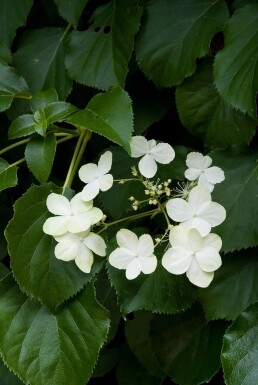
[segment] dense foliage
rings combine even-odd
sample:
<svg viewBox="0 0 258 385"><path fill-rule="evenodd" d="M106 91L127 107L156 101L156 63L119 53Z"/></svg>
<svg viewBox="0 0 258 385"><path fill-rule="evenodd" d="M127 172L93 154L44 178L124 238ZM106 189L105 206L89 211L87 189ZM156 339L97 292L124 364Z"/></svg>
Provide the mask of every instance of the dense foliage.
<svg viewBox="0 0 258 385"><path fill-rule="evenodd" d="M257 385L258 343L257 339L258 315L258 193L257 170L258 2L253 0L0 0L0 314L0 385L75 385L111 383L121 385L159 385L163 384L196 385L207 383L219 385ZM214 256L213 265L198 270L199 278L195 278L188 267L181 272L170 265L170 259L180 239L188 239L195 254L196 243L201 251L208 245ZM206 202L206 217L218 211L217 222L207 219L205 227L187 228L173 225L187 220L174 216L179 204L189 205L196 191ZM209 162L198 174L203 176L212 162L217 174L208 192L191 177L191 156ZM148 258L137 270L120 262L121 253L135 253L134 247ZM70 257L75 245L83 248L87 263L78 255ZM149 140L149 150L140 155L137 139L145 146L143 136ZM77 218L90 218L89 225L82 227ZM196 210L191 221L198 215L197 204L190 207Z"/></svg>

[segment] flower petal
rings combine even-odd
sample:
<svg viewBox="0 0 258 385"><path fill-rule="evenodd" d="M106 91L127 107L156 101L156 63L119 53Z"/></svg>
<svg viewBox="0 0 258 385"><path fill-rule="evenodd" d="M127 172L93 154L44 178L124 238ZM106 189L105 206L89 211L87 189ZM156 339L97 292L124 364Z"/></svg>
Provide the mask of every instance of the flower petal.
<svg viewBox="0 0 258 385"><path fill-rule="evenodd" d="M141 266L141 271L145 274L150 274L154 272L157 266L157 259L155 255L150 255L152 256L145 257L141 257L141 256L138 258Z"/></svg>
<svg viewBox="0 0 258 385"><path fill-rule="evenodd" d="M54 236L54 237L56 241L61 243L68 242L76 242L80 240L80 234L85 234L83 233L75 233L65 232L67 233L58 236Z"/></svg>
<svg viewBox="0 0 258 385"><path fill-rule="evenodd" d="M157 165L152 155L148 154L144 156L143 157L139 162L138 166L141 174L145 177L147 178L151 178L156 174L157 170Z"/></svg>
<svg viewBox="0 0 258 385"><path fill-rule="evenodd" d="M96 254L100 256L105 256L106 254L106 246L105 242L102 237L98 235L91 232L84 238L83 242L86 246Z"/></svg>
<svg viewBox="0 0 258 385"><path fill-rule="evenodd" d="M71 208L73 214L79 214L87 212L92 209L93 205L93 201L86 201L82 199L82 195L81 193L77 193L71 200L70 202Z"/></svg>
<svg viewBox="0 0 258 385"><path fill-rule="evenodd" d="M220 250L222 246L222 242L221 238L217 234L211 233L207 235L207 236L203 238L204 246L205 247L212 247L216 249L217 251L221 251Z"/></svg>
<svg viewBox="0 0 258 385"><path fill-rule="evenodd" d="M131 153L131 157L136 158L140 157L148 153L149 149L148 148L148 142L146 138L142 136L135 136L131 138L130 145Z"/></svg>
<svg viewBox="0 0 258 385"><path fill-rule="evenodd" d="M212 247L207 247L195 253L196 259L199 265L203 271L208 272L212 272L216 270L220 267L222 263L220 255L216 249Z"/></svg>
<svg viewBox="0 0 258 385"><path fill-rule="evenodd" d="M126 248L122 247L115 249L109 256L109 264L118 269L126 269L129 264L135 259L135 254Z"/></svg>
<svg viewBox="0 0 258 385"><path fill-rule="evenodd" d="M212 227L216 226L220 224L225 220L226 216L226 211L223 206L215 202L211 202L209 206L205 211L200 214L200 217L208 222L209 222Z"/></svg>
<svg viewBox="0 0 258 385"><path fill-rule="evenodd" d="M85 245L81 243L79 248L78 251L77 255L75 259L75 262L78 268L85 273L90 273L93 262L94 261L93 254Z"/></svg>
<svg viewBox="0 0 258 385"><path fill-rule="evenodd" d="M138 244L138 238L136 234L131 231L127 229L121 229L117 232L116 237L116 238L118 245L132 251L136 257L137 254Z"/></svg>
<svg viewBox="0 0 258 385"><path fill-rule="evenodd" d="M208 167L212 163L212 159L208 156L202 156L204 155L198 152L192 152L188 154L186 160L186 164L188 167L189 168L193 168L201 170L203 170Z"/></svg>
<svg viewBox="0 0 258 385"><path fill-rule="evenodd" d="M84 165L80 168L78 173L79 177L84 183L88 183L98 177L98 167L97 165L92 163L87 163L89 164Z"/></svg>
<svg viewBox="0 0 258 385"><path fill-rule="evenodd" d="M61 216L58 217L51 217L46 220L43 226L43 232L49 235L56 236L61 235L67 232L69 230L67 229L70 216L67 217Z"/></svg>
<svg viewBox="0 0 258 385"><path fill-rule="evenodd" d="M165 143L160 143L156 145L150 152L154 158L157 162L163 164L167 164L171 162L175 157L175 152L174 150L169 144Z"/></svg>
<svg viewBox="0 0 258 385"><path fill-rule="evenodd" d="M195 252L203 248L203 239L200 234L199 231L194 228L192 229L190 229L188 233L188 241L190 248L191 251Z"/></svg>
<svg viewBox="0 0 258 385"><path fill-rule="evenodd" d="M191 218L194 214L194 213L188 202L180 198L174 198L176 199L171 199L167 202L166 207L167 212L170 218L175 221L178 222L182 222L187 220Z"/></svg>
<svg viewBox="0 0 258 385"><path fill-rule="evenodd" d="M198 186L203 186L211 193L213 191L214 187L214 185L207 180L205 173L201 173L201 174L198 181Z"/></svg>
<svg viewBox="0 0 258 385"><path fill-rule="evenodd" d="M211 195L207 189L203 186L195 186L190 192L188 201L191 207L195 214L198 214L203 211L208 207L209 207L211 200Z"/></svg>
<svg viewBox="0 0 258 385"><path fill-rule="evenodd" d="M134 258L134 260L130 262L126 269L126 278L129 280L135 279L140 273L141 271L141 266L139 261L138 258Z"/></svg>
<svg viewBox="0 0 258 385"><path fill-rule="evenodd" d="M79 233L85 231L90 228L91 224L91 221L89 217L88 213L82 213L84 214L80 214L68 217L67 230L72 233Z"/></svg>
<svg viewBox="0 0 258 385"><path fill-rule="evenodd" d="M90 182L83 188L82 193L81 191L82 200L86 201L90 201L96 197L99 193L100 188L99 187L99 181L98 179L94 179L94 180Z"/></svg>
<svg viewBox="0 0 258 385"><path fill-rule="evenodd" d="M71 209L69 200L64 196L59 194L53 193L51 193L48 197L46 203L48 210L52 213L56 215L62 215L66 216L71 214Z"/></svg>
<svg viewBox="0 0 258 385"><path fill-rule="evenodd" d="M190 231L183 226L179 225L180 226L174 226L170 231L169 236L169 240L172 247L177 247L186 249L190 251L190 246L188 242L188 232Z"/></svg>
<svg viewBox="0 0 258 385"><path fill-rule="evenodd" d="M76 242L66 241L67 242L58 243L55 247L55 248L54 252L57 259L65 261L70 261L75 259L78 253L79 245L80 247L80 242Z"/></svg>
<svg viewBox="0 0 258 385"><path fill-rule="evenodd" d="M94 207L86 213L91 222L91 225L93 225L100 221L103 217L103 213L99 208L95 207Z"/></svg>
<svg viewBox="0 0 258 385"><path fill-rule="evenodd" d="M113 176L111 174L107 174L100 177L99 178L99 187L101 191L106 191L110 189L112 187L113 183Z"/></svg>
<svg viewBox="0 0 258 385"><path fill-rule="evenodd" d="M186 178L187 179L191 181L193 181L197 179L201 174L201 170L193 168L188 168L185 172L184 174Z"/></svg>
<svg viewBox="0 0 258 385"><path fill-rule="evenodd" d="M215 273L211 272L210 273L202 271L197 262L194 258L193 258L192 262L186 274L191 283L192 283L197 286L203 288L208 287L212 280L214 276L214 274Z"/></svg>
<svg viewBox="0 0 258 385"><path fill-rule="evenodd" d="M183 248L174 247L168 249L163 256L162 260L162 264L164 268L168 271L173 274L179 275L185 273L189 267L191 263L193 257L191 252Z"/></svg>
<svg viewBox="0 0 258 385"><path fill-rule="evenodd" d="M139 238L137 250L137 255L143 257L148 257L152 255L154 251L154 246L152 238L149 234L144 234L139 237Z"/></svg>
<svg viewBox="0 0 258 385"><path fill-rule="evenodd" d="M208 235L210 233L211 229L211 225L205 220L199 217L195 217L191 219L190 219L182 224L183 226L188 228L189 229L194 229L198 230L202 237L204 237Z"/></svg>
<svg viewBox="0 0 258 385"><path fill-rule="evenodd" d="M152 139L150 140L148 140L148 152L149 152L155 147L157 142L155 141L157 140Z"/></svg>
<svg viewBox="0 0 258 385"><path fill-rule="evenodd" d="M106 174L110 171L112 164L112 152L108 151L106 151L100 158L98 164L98 176L102 176Z"/></svg>
<svg viewBox="0 0 258 385"><path fill-rule="evenodd" d="M225 177L224 172L221 168L214 166L215 167L211 167L205 170L204 173L208 181L213 184L220 183L223 181L224 181Z"/></svg>

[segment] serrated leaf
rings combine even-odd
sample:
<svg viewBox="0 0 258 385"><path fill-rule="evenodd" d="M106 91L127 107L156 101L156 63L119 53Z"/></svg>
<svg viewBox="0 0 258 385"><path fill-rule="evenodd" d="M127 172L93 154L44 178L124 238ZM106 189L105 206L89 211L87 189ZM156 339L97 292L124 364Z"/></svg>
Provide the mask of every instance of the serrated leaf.
<svg viewBox="0 0 258 385"><path fill-rule="evenodd" d="M228 22L225 27L225 47L216 55L214 68L215 84L222 97L232 106L237 109L254 117L256 116L256 95L258 91L258 67L257 63L258 59L258 4L256 2L241 8L233 14L232 18Z"/></svg>
<svg viewBox="0 0 258 385"><path fill-rule="evenodd" d="M45 91L40 91L36 93L32 96L31 103L31 107L33 112L35 113L37 110L42 109L43 109L52 103L58 102L58 95L55 89L53 88L51 88Z"/></svg>
<svg viewBox="0 0 258 385"><path fill-rule="evenodd" d="M45 112L48 125L58 121L62 121L68 116L77 111L77 108L71 104L66 102L54 102L45 107L44 112Z"/></svg>
<svg viewBox="0 0 258 385"><path fill-rule="evenodd" d="M22 385L23 383L20 379L11 372L8 369L4 364L1 358L0 361L0 379L1 385Z"/></svg>
<svg viewBox="0 0 258 385"><path fill-rule="evenodd" d="M166 316L156 315L151 324L151 329L150 333L152 349L158 360L164 372L174 380L179 385L198 385L208 381L220 368L220 355L222 344L222 338L226 328L227 324L220 322L211 322L206 325L202 314L197 306L186 312L175 316Z"/></svg>
<svg viewBox="0 0 258 385"><path fill-rule="evenodd" d="M25 151L25 156L28 167L40 183L44 183L47 181L52 169L56 148L56 138L54 134L49 134L45 137L39 136L39 135L34 137L27 143Z"/></svg>
<svg viewBox="0 0 258 385"><path fill-rule="evenodd" d="M253 119L230 107L219 95L213 83L212 66L213 62L212 59L206 59L200 63L195 74L189 79L185 80L183 84L178 87L176 93L176 98L177 106L180 118L183 124L191 133L204 140L205 144L212 148L224 148L234 144L249 144L256 130L256 121Z"/></svg>
<svg viewBox="0 0 258 385"><path fill-rule="evenodd" d="M66 384L81 385L88 380L98 357L98 353L106 338L109 326L108 315L104 308L96 301L93 288L89 285L77 296L57 313L53 314L45 307L30 299L20 291L10 274L0 282L0 320L1 324L0 337L0 348L4 360L11 369L21 377L23 381L32 385L61 385Z"/></svg>
<svg viewBox="0 0 258 385"><path fill-rule="evenodd" d="M18 116L11 124L9 128L8 135L9 140L16 139L22 137L27 136L35 132L35 121L33 115L29 114L25 114L25 115Z"/></svg>
<svg viewBox="0 0 258 385"><path fill-rule="evenodd" d="M28 87L24 79L18 74L14 68L12 68L5 64L0 63L0 112L1 112L9 108L15 96L29 96Z"/></svg>
<svg viewBox="0 0 258 385"><path fill-rule="evenodd" d="M15 35L17 29L25 24L27 16L33 3L33 0L22 0L24 1L17 0L13 0L10 7L10 1L6 0L0 0L0 7L1 11L0 16L0 41L6 45L6 46L11 47L12 41Z"/></svg>
<svg viewBox="0 0 258 385"><path fill-rule="evenodd" d="M256 150L241 148L234 148L223 151L212 152L210 155L213 160L214 165L222 168L225 173L225 180L220 184L216 185L213 193L213 200L223 205L226 210L227 216L224 222L219 226L215 228L215 232L222 238L223 243L222 248L224 252L229 252L257 245L258 241L258 195L257 170L257 154Z"/></svg>
<svg viewBox="0 0 258 385"><path fill-rule="evenodd" d="M55 242L53 237L44 234L42 228L46 219L51 216L46 207L46 199L51 192L60 193L62 189L50 183L39 187L35 186L31 187L14 205L14 216L6 229L5 233L11 258L12 269L14 276L22 291L52 309L59 305L82 289L100 269L103 263L103 258L96 258L91 273L87 274L80 271L76 266L74 262L67 262L59 261L54 255Z"/></svg>
<svg viewBox="0 0 258 385"><path fill-rule="evenodd" d="M189 76L194 73L196 66L196 59L203 57L208 54L211 40L216 32L223 30L223 26L228 17L228 12L226 4L223 0L206 0L208 1L197 0L193 2L186 0L156 0L147 7L146 15L143 21L141 29L136 41L136 57L144 73L159 86L168 87L181 83L185 77Z"/></svg>
<svg viewBox="0 0 258 385"><path fill-rule="evenodd" d="M0 226L0 261L4 259L6 257L7 253L7 244L6 240L4 236L4 232L5 228L10 220L12 216L12 209L4 205L1 205L0 208L0 219L1 217Z"/></svg>
<svg viewBox="0 0 258 385"><path fill-rule="evenodd" d="M55 0L56 6L57 4L58 11L62 17L72 24L75 29L76 29L78 21L84 8L88 2L90 0L75 0L71 1L67 0Z"/></svg>
<svg viewBox="0 0 258 385"><path fill-rule="evenodd" d="M12 165L9 165L5 160L0 158L0 191L5 189L8 188L13 187L17 185L17 167Z"/></svg>
<svg viewBox="0 0 258 385"><path fill-rule="evenodd" d="M252 250L244 250L240 252L224 256L222 266L217 272L216 270L214 279L207 289L200 289L200 299L205 311L206 318L209 320L223 318L230 320L234 319L246 308L251 304L258 301L258 270L257 249Z"/></svg>
<svg viewBox="0 0 258 385"><path fill-rule="evenodd" d="M66 47L66 31L60 28L44 28L42 29L25 32L22 38L16 54L14 56L14 64L27 81L32 92L42 91L51 88L55 88L60 98L64 100L71 90L72 82L66 73L64 66L64 58Z"/></svg>
<svg viewBox="0 0 258 385"><path fill-rule="evenodd" d="M129 152L130 151L129 142L133 129L133 114L130 97L126 92L119 87L112 87L105 93L98 94L91 99L85 110L81 110L68 117L65 121L77 127L81 127L97 133L122 146Z"/></svg>
<svg viewBox="0 0 258 385"><path fill-rule="evenodd" d="M256 303L248 308L242 313L238 317L232 325L228 329L224 337L222 353L221 359L223 367L225 380L227 385L233 385L237 384L246 385L256 384L258 381L258 370L257 366L258 352L257 329L258 309L258 304Z"/></svg>
<svg viewBox="0 0 258 385"><path fill-rule="evenodd" d="M98 8L92 16L93 23L86 31L80 32L74 31L71 35L68 54L66 60L66 66L71 76L78 82L104 90L106 90L113 85L119 85L123 88L128 68L128 64L133 49L134 37L138 30L142 11L138 4L138 0L112 0L111 2Z"/></svg>

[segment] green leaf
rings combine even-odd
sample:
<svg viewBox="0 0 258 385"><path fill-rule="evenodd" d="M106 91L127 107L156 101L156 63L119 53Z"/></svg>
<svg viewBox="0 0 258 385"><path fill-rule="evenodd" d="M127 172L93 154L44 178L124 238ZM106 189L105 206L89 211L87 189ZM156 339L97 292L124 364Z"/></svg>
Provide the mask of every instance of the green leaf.
<svg viewBox="0 0 258 385"><path fill-rule="evenodd" d="M82 385L89 379L98 356L99 351L106 338L109 326L108 315L104 308L96 301L93 288L89 285L72 301L62 308L58 313L52 314L47 308L28 298L20 290L10 274L0 282L0 320L1 324L0 339L0 346L3 359L10 368L21 377L23 381L32 385L61 385L65 384Z"/></svg>
<svg viewBox="0 0 258 385"><path fill-rule="evenodd" d="M185 80L183 84L177 88L176 95L176 101L180 119L185 127L194 135L204 140L205 144L210 147L223 148L233 144L249 144L256 130L256 124L255 120L230 107L220 96L217 92L213 83L212 69L213 59L206 59L200 63L196 72L190 79Z"/></svg>
<svg viewBox="0 0 258 385"><path fill-rule="evenodd" d="M117 269L108 264L108 271L110 280L116 291L118 296L118 301L121 307L121 312L125 314L138 310L144 309L154 312L171 314L176 313L185 309L192 305L197 296L197 292L193 286L189 282L184 275L178 276L170 274L162 267L159 261L158 265L154 273L146 275L142 273L134 280L128 280L125 275L125 271ZM155 254L160 260L162 252L155 250ZM115 242L114 241L111 247L116 248L114 246Z"/></svg>
<svg viewBox="0 0 258 385"><path fill-rule="evenodd" d="M0 16L0 41L10 48L17 29L25 24L27 16L33 3L33 0L22 0L24 1L16 0L12 0L11 5L9 0L0 0L0 7L1 11Z"/></svg>
<svg viewBox="0 0 258 385"><path fill-rule="evenodd" d="M1 261L0 263L0 279L1 279L7 275L10 271ZM1 378L1 365L0 367L0 380Z"/></svg>
<svg viewBox="0 0 258 385"><path fill-rule="evenodd" d="M222 353L222 362L225 380L227 385L233 385L238 384L245 385L258 384L258 370L257 366L258 352L257 329L258 309L258 304L254 304L248 308L242 313L239 316L227 331L224 337Z"/></svg>
<svg viewBox="0 0 258 385"><path fill-rule="evenodd" d="M9 48L8 48L0 42L0 62L2 62L4 64L8 63L9 64L10 64L12 60L12 56L10 51Z"/></svg>
<svg viewBox="0 0 258 385"><path fill-rule="evenodd" d="M5 160L0 158L0 191L5 189L8 188L13 187L17 185L17 167L15 166L9 165Z"/></svg>
<svg viewBox="0 0 258 385"><path fill-rule="evenodd" d="M134 315L134 320L127 320L125 327L126 338L129 346L132 351L143 366L147 370L150 375L161 377L166 377L162 371L155 355L152 350L150 338L150 330L151 322L154 316L152 313L143 311L137 311Z"/></svg>
<svg viewBox="0 0 258 385"><path fill-rule="evenodd" d="M149 5L139 34L136 41L136 56L140 66L145 74L158 85L164 87L169 87L181 83L185 77L189 76L194 73L196 66L196 59L204 56L208 54L211 40L215 33L222 30L224 23L228 17L228 12L226 4L223 0L198 0L189 3L189 0L157 0Z"/></svg>
<svg viewBox="0 0 258 385"><path fill-rule="evenodd" d="M20 379L11 372L8 369L4 364L1 358L0 363L0 379L1 385L22 385L23 383Z"/></svg>
<svg viewBox="0 0 258 385"><path fill-rule="evenodd" d="M75 30L76 29L78 21L84 8L88 2L90 0L72 0L74 1L55 0L56 5L61 16L74 26Z"/></svg>
<svg viewBox="0 0 258 385"><path fill-rule="evenodd" d="M216 185L213 194L213 200L221 204L225 207L227 215L226 220L219 226L214 229L217 234L221 236L223 242L222 251L229 252L257 245L258 241L258 194L257 171L257 151L250 149L234 148L230 150L213 152L210 154L213 161L214 166L219 166L225 171L225 180L220 184Z"/></svg>
<svg viewBox="0 0 258 385"><path fill-rule="evenodd" d="M4 111L10 107L14 97L29 97L28 87L25 81L16 71L16 70L4 64L0 64L0 112Z"/></svg>
<svg viewBox="0 0 258 385"><path fill-rule="evenodd" d="M54 255L55 242L53 237L44 234L42 228L46 219L51 216L46 207L46 200L50 192L61 193L62 189L52 184L47 184L38 187L33 185L14 205L14 217L9 224L5 233L8 244L13 274L22 291L41 302L50 308L54 308L75 294L84 287L100 269L103 263L103 258L96 258L90 274L86 274L79 270L73 261L69 262L64 262L57 259Z"/></svg>
<svg viewBox="0 0 258 385"><path fill-rule="evenodd" d="M232 17L225 26L225 47L216 56L214 70L215 80L215 84L222 97L232 106L237 109L254 117L256 116L256 94L258 90L258 67L257 63L258 59L258 4L255 2L244 7L235 12Z"/></svg>
<svg viewBox="0 0 258 385"><path fill-rule="evenodd" d="M221 268L215 272L215 278L207 289L200 289L200 298L205 311L206 318L209 320L223 318L230 320L234 319L247 307L258 300L258 270L257 249L246 250L230 255L225 255L223 258L223 263Z"/></svg>
<svg viewBox="0 0 258 385"><path fill-rule="evenodd" d="M56 89L60 99L65 99L71 90L72 86L72 82L66 73L64 66L64 58L66 47L66 34L67 32L60 28L44 28L39 30L29 31L24 34L17 52L14 56L14 64L27 81L32 92L47 90L52 87Z"/></svg>
<svg viewBox="0 0 258 385"><path fill-rule="evenodd" d="M33 95L31 101L31 107L33 112L35 113L37 110L41 109L45 110L43 109L52 103L58 102L58 95L55 89L54 88L50 88L49 90L43 91L38 92Z"/></svg>
<svg viewBox="0 0 258 385"><path fill-rule="evenodd" d="M67 122L77 127L81 127L97 133L122 146L129 152L130 151L129 142L133 129L133 116L131 100L128 94L119 87L111 87L106 93L102 93L94 96L88 104L85 110L78 111L66 119Z"/></svg>
<svg viewBox="0 0 258 385"><path fill-rule="evenodd" d="M44 137L46 136L47 124L47 120L46 115L44 110L40 109L33 114L33 115L35 123L35 131L40 135Z"/></svg>
<svg viewBox="0 0 258 385"><path fill-rule="evenodd" d="M53 134L49 134L45 137L37 136L34 137L27 143L25 151L25 156L28 167L40 183L45 183L48 179L52 168L55 155L56 147L56 138Z"/></svg>
<svg viewBox="0 0 258 385"><path fill-rule="evenodd" d="M138 4L138 0L112 0L111 2L98 8L92 16L93 24L89 27L87 31L80 32L74 31L71 35L68 54L66 60L66 66L71 76L77 81L84 84L101 89L106 90L113 85L119 85L123 88L128 68L128 63L133 49L134 37L138 30L142 11Z"/></svg>
<svg viewBox="0 0 258 385"><path fill-rule="evenodd" d="M4 205L1 205L0 208L0 219L1 217L0 226L0 261L4 259L7 255L7 244L6 240L4 236L4 232L5 228L10 220L12 216L12 209Z"/></svg>
<svg viewBox="0 0 258 385"><path fill-rule="evenodd" d="M206 325L203 317L198 307L194 308L176 316L156 316L151 324L151 332L150 332L152 348L164 372L174 380L179 385L198 385L208 381L220 368L220 355L222 344L222 338L225 331L226 325L220 321L215 322L211 322Z"/></svg>
<svg viewBox="0 0 258 385"><path fill-rule="evenodd" d="M58 121L62 121L68 116L77 111L77 108L71 104L66 102L56 102L49 104L44 110L44 111L46 115L48 125Z"/></svg>
<svg viewBox="0 0 258 385"><path fill-rule="evenodd" d="M27 114L19 116L11 123L11 124L9 128L8 135L9 140L16 139L22 137L27 136L35 132L35 121L33 115Z"/></svg>

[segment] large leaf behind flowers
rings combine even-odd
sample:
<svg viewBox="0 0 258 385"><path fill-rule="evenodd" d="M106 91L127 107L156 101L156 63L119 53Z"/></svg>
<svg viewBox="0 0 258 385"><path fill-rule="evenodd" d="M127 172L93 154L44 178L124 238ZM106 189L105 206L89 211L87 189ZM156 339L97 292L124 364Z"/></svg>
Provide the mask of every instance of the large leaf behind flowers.
<svg viewBox="0 0 258 385"><path fill-rule="evenodd" d="M136 53L137 59L144 73L159 86L167 87L181 83L185 77L189 76L195 71L196 65L196 59L205 56L209 51L209 46L212 38L215 33L223 29L223 25L228 17L228 11L225 2L221 0L208 0L204 1L200 0L191 1L187 0L157 0L152 2L147 8L146 16L144 20L136 42Z"/></svg>
<svg viewBox="0 0 258 385"><path fill-rule="evenodd" d="M49 183L39 187L33 186L14 204L14 217L9 224L6 230L6 236L11 257L11 263L14 276L22 291L41 302L50 308L54 308L61 303L78 292L92 277L102 266L102 259L96 257L96 262L93 267L91 273L85 274L78 269L73 261L68 263L58 260L54 255L55 242L52 236L47 235L43 233L43 225L46 219L51 216L46 207L46 199L51 192L57 193L61 193L61 189L53 184Z"/></svg>
<svg viewBox="0 0 258 385"><path fill-rule="evenodd" d="M87 381L91 374L97 359L99 351L106 339L109 326L108 315L104 308L96 301L93 288L90 284L78 295L57 313L53 314L45 307L30 299L20 291L10 273L0 284L0 320L1 324L0 337L0 349L4 360L11 369L20 376L23 381L32 385L62 385L66 384L81 385Z"/></svg>

